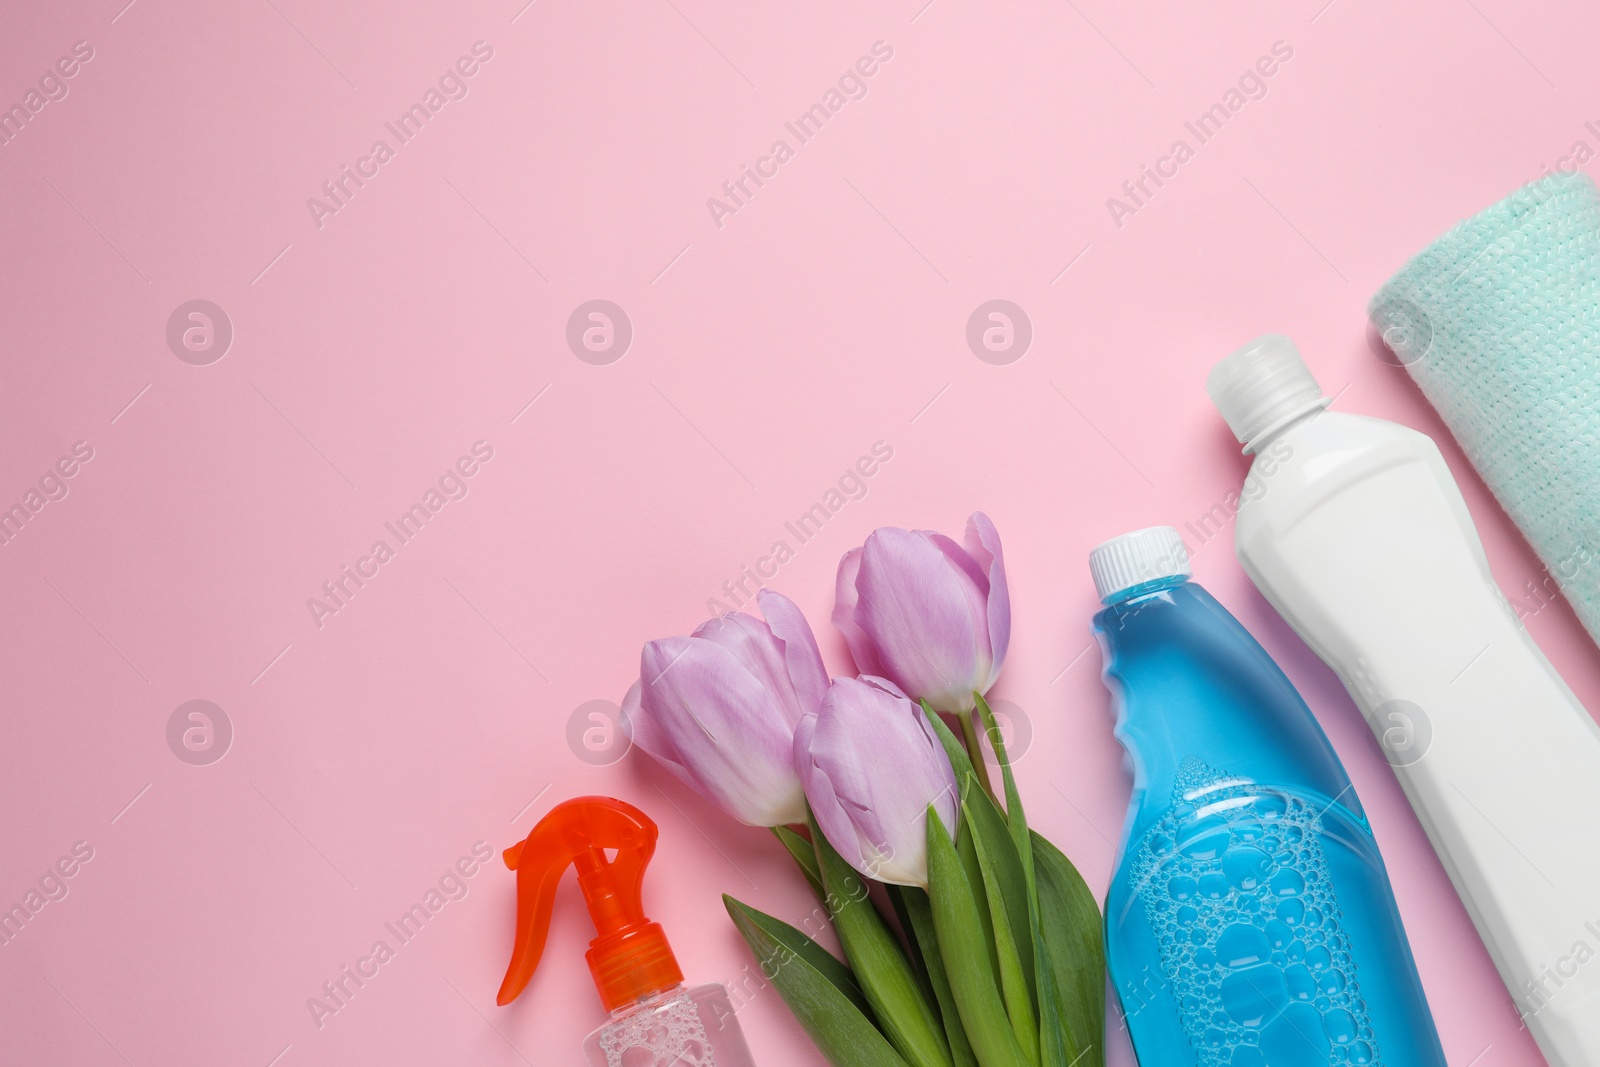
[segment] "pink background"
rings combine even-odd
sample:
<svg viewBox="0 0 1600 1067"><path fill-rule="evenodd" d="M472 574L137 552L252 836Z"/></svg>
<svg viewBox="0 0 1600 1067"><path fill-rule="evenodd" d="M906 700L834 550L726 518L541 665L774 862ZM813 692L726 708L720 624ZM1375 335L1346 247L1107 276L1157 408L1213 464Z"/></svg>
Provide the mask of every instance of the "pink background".
<svg viewBox="0 0 1600 1067"><path fill-rule="evenodd" d="M521 1002L493 1006L511 943L513 876L487 866L405 946L385 930L481 839L497 850L521 838L558 798L603 791L640 802L662 825L647 901L692 979L737 982L750 962L718 902L724 890L795 921L809 910L807 892L767 834L735 825L635 754L598 768L568 747L568 719L585 701L621 699L643 640L687 630L877 440L894 456L772 580L811 615L833 670L850 668L828 618L836 559L879 524L959 530L969 510L985 509L1002 530L1014 594L1014 646L996 695L1023 709L1034 736L1018 768L1033 818L1103 891L1129 790L1085 628L1095 603L1083 558L1099 540L1137 526L1196 521L1242 481L1243 462L1201 388L1212 362L1267 329L1292 334L1341 409L1398 419L1440 438L1511 595L1542 572L1409 381L1368 348L1363 302L1429 238L1565 157L1600 115L1595 13L1577 2L1003 3L472 2L466 3L75 1L9 6L0 29L0 101L10 106L81 39L94 55L0 152L4 388L0 396L0 506L11 507L79 440L94 455L0 552L5 695L0 746L0 905L17 903L81 840L94 855L0 953L0 1046L8 1063L568 1064L601 1014L582 961L587 921L569 881L545 964ZM1232 559L1229 532L1196 549L1196 575L1253 630L1301 688L1346 761L1381 842L1450 1061L1487 1067L1541 1062L1374 742L1337 682L1253 590ZM1278 40L1294 52L1252 100L1119 227L1106 201L1157 159ZM1528 626L1590 708L1600 706L1597 651L1559 602L1532 614ZM1032 321L1032 347L1010 366L980 362L964 340L968 316L994 298L1015 301ZM620 362L592 366L567 348L567 317L596 297L624 307L635 336ZM740 1014L758 1059L769 1067L822 1062L771 989ZM196 367L168 349L167 318L195 297L221 305L235 334L221 361ZM221 761L190 766L167 746L168 717L193 698L220 705L235 733ZM409 545L383 530L480 440L494 455ZM784 130L879 40L894 54L809 144ZM408 144L384 130L480 39L494 54ZM319 628L306 602L382 537L396 555ZM320 1028L306 1002L382 938L396 955ZM705 202L782 138L795 154L719 228ZM384 138L395 153L320 229L305 202Z"/></svg>

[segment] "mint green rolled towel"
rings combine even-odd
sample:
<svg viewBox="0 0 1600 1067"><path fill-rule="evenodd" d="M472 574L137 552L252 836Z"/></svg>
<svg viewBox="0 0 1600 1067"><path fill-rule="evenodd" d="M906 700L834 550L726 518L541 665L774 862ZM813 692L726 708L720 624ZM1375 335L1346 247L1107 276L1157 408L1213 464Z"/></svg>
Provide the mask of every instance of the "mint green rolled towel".
<svg viewBox="0 0 1600 1067"><path fill-rule="evenodd" d="M1372 323L1438 412L1480 474L1540 556L1552 578L1537 584L1560 587L1593 638L1600 643L1600 197L1592 180L1582 173L1547 175L1450 230L1416 256L1378 291L1368 307Z"/></svg>

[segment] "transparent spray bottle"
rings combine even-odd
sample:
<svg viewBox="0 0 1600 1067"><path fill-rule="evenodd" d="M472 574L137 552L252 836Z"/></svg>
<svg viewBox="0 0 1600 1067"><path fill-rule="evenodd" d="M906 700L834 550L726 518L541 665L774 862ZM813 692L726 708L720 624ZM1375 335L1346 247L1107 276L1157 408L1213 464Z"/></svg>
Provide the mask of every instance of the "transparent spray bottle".
<svg viewBox="0 0 1600 1067"><path fill-rule="evenodd" d="M512 959L496 1001L506 1006L524 990L540 961L551 922L556 889L569 864L577 868L580 888L597 931L586 957L602 1003L611 1018L582 1043L586 1061L592 1067L755 1067L725 987L717 983L688 987L660 925L644 916L641 893L644 871L653 854L659 830L642 811L616 798L589 796L564 801L549 812L523 842L504 851L504 860L517 874L518 902L516 935Z"/></svg>

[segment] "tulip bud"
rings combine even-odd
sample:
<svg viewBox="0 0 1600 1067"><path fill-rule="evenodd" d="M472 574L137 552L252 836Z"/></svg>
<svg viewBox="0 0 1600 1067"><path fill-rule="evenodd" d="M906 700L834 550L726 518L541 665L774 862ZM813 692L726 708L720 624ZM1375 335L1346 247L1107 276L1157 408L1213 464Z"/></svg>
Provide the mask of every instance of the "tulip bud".
<svg viewBox="0 0 1600 1067"><path fill-rule="evenodd" d="M772 826L805 822L805 797L792 760L794 729L804 716L817 713L829 682L812 631L797 607L784 596L762 589L757 598L766 621L736 611L705 622L688 637L672 637L648 642L641 653L641 675L623 700L623 711L633 742L727 814L749 825Z"/></svg>
<svg viewBox="0 0 1600 1067"><path fill-rule="evenodd" d="M975 705L973 693L986 693L999 675L1009 643L1010 609L1000 538L989 518L979 511L969 518L963 546L939 533L885 527L872 532L863 546L844 555L838 571L833 621L843 633L859 672L886 677L914 698L927 700L936 710L953 713L971 711Z"/></svg>
<svg viewBox="0 0 1600 1067"><path fill-rule="evenodd" d="M921 709L888 680L869 677L835 679L816 714L805 717L794 734L794 758L817 824L838 853L860 873L883 882L927 887L926 811L932 803L947 827L956 826L956 783L949 759Z"/></svg>

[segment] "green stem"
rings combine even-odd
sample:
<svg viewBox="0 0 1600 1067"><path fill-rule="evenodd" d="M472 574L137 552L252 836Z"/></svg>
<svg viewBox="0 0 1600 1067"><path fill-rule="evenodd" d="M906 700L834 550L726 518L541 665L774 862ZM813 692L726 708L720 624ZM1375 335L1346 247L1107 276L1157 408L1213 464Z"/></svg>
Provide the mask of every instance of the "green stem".
<svg viewBox="0 0 1600 1067"><path fill-rule="evenodd" d="M958 715L961 727L963 741L973 765L975 775L985 792L998 803L990 778L984 753L976 731L973 712L963 712Z"/></svg>
<svg viewBox="0 0 1600 1067"><path fill-rule="evenodd" d="M811 842L803 838L790 827L784 826L776 826L771 828L773 834L785 847L800 868L803 874L819 901L826 902L826 893L823 886L814 847Z"/></svg>

